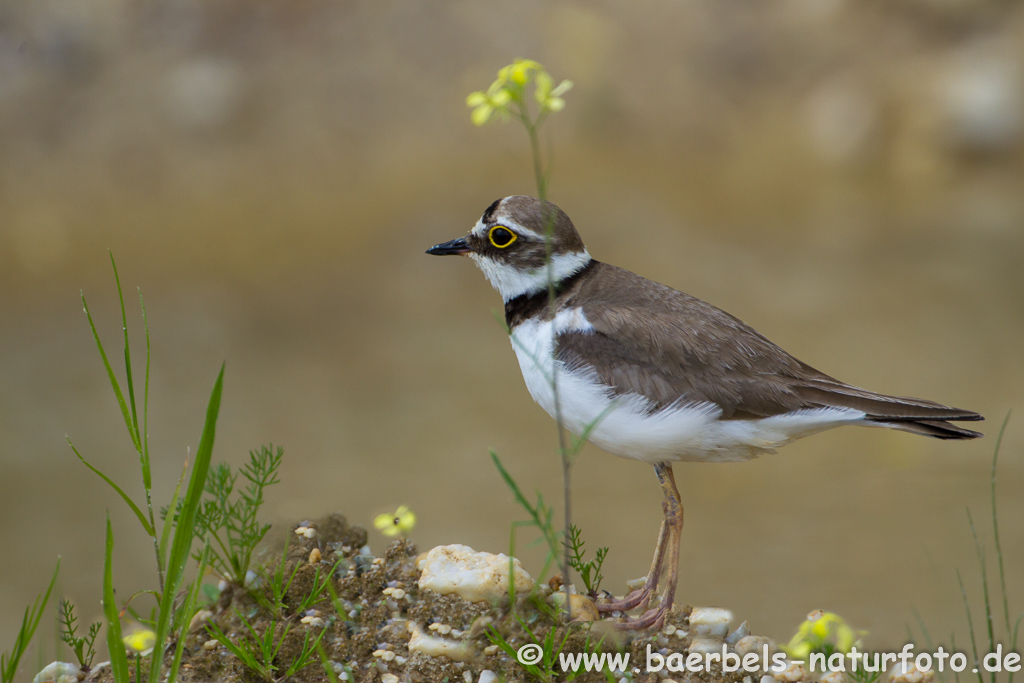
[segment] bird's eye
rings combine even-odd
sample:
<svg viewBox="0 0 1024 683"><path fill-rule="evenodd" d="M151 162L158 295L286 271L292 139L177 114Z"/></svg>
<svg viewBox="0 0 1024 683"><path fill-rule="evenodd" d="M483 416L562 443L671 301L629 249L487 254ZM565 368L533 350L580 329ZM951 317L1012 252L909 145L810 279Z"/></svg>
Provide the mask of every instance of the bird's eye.
<svg viewBox="0 0 1024 683"><path fill-rule="evenodd" d="M517 237L515 233L502 226L494 226L489 232L489 240L492 245L501 249L506 248L516 241Z"/></svg>

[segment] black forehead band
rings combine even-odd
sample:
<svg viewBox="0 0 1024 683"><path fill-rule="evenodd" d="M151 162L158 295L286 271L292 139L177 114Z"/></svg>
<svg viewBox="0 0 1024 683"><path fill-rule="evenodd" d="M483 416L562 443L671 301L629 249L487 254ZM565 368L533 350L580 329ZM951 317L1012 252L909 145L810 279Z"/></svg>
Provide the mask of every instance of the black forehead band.
<svg viewBox="0 0 1024 683"><path fill-rule="evenodd" d="M484 212L481 218L482 222L486 224L492 222L494 214L498 207L501 202L501 198L493 202Z"/></svg>

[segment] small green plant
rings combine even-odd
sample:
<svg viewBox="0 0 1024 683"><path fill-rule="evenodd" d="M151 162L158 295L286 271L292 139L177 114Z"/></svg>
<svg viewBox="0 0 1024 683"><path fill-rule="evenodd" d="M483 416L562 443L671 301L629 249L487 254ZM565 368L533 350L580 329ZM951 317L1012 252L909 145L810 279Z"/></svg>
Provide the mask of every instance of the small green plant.
<svg viewBox="0 0 1024 683"><path fill-rule="evenodd" d="M596 551L594 560L585 561L585 543L582 539L582 530L575 525L571 525L568 540L571 554L569 561L569 565L578 572L587 590L587 594L593 597L597 596L603 577L601 573L601 568L609 550L609 547L601 547Z"/></svg>
<svg viewBox="0 0 1024 683"><path fill-rule="evenodd" d="M70 601L62 599L59 608L59 624L62 641L70 647L74 653L82 672L90 672L96 653L94 644L102 626L101 622L95 622L90 625L86 634L79 637L77 633L77 618L74 613L74 606Z"/></svg>
<svg viewBox="0 0 1024 683"><path fill-rule="evenodd" d="M272 572L263 567L258 572L261 579L249 587L249 593L257 603L277 619L283 618L287 606L286 597L299 569L298 562L293 568L290 574L286 574L286 567L290 537L286 537L284 547L279 561Z"/></svg>
<svg viewBox="0 0 1024 683"><path fill-rule="evenodd" d="M534 662L523 662L522 652L523 646L517 647L508 641L495 626L490 625L486 633L489 640L522 666L526 672L538 680L547 683L555 681L571 681L587 671L580 658L575 658L576 665L570 671L563 670L561 666L561 657L570 638L574 635L577 625L570 624L563 628L561 638L556 627L550 627L544 635L540 637L523 624L523 628L529 636L539 655ZM602 642L593 643L588 635L584 644L584 654L595 655L600 652ZM610 675L606 664L604 670L607 679Z"/></svg>
<svg viewBox="0 0 1024 683"><path fill-rule="evenodd" d="M244 617L236 612L245 630L237 643L231 640L218 625L212 622L206 625L208 633L222 644L249 668L266 681L272 683L285 680L312 663L327 629L321 627L319 635L311 640L309 628L305 633L302 649L299 654L288 666L280 676L276 675L280 667L275 661L293 625L275 619L268 622L262 634Z"/></svg>
<svg viewBox="0 0 1024 683"><path fill-rule="evenodd" d="M187 598L183 601L178 600L184 581L185 571L196 535L196 521L210 464L223 385L223 364L211 392L202 431L185 492L181 494L181 486L185 479L184 470L167 508L180 511L170 520L164 520L163 528L158 532L152 499L152 479L148 438L148 405L150 358L150 338L144 301L140 290L139 297L146 343L145 375L140 410L133 371L125 303L115 261L111 253L111 262L119 298L124 344L125 383L127 399L112 368L83 293L82 302L94 340L122 414L126 428L139 459L145 498L146 512L108 476L89 462L68 439L69 445L80 460L117 492L133 512L147 535L152 539L157 566L158 590L143 592L153 595L156 601L151 618L143 621L154 631L155 644L150 658L148 681L173 683L180 663L184 641L184 630L195 612L199 590L209 553L205 547L201 554L196 577L186 591ZM112 578L113 534L108 514L107 518L103 599L112 669L116 683L129 683L126 646L122 639L121 612L117 607ZM169 639L176 634L178 643L169 669L164 676L164 660Z"/></svg>
<svg viewBox="0 0 1024 683"><path fill-rule="evenodd" d="M516 501L530 515L528 520L515 521L511 523L510 542L510 576L512 559L515 555L517 529L524 527L532 527L537 529L548 548L546 559L539 576L542 580L556 559L562 546L560 539L561 532L555 530L553 523L553 510L545 503L541 493L537 492L536 503L531 503L522 492L518 484L504 466L497 454L492 450L490 455L503 480L512 492ZM514 582L509 581L511 596L514 605Z"/></svg>
<svg viewBox="0 0 1024 683"><path fill-rule="evenodd" d="M1003 439L1010 417L1008 412L1000 428L993 451L990 473L990 510L993 540L996 558L1000 599L997 603L989 582L988 573L988 557L971 512L967 508L966 515L974 544L976 558L981 574L981 586L984 606L985 628L989 653L995 652L999 644L999 635L1009 640L1009 651L1017 653L1021 626L1024 621L1024 611L1013 618L1009 602L1003 553L1000 538L996 488L998 459ZM971 605L962 572L958 569L955 571L964 607L973 663L968 666L973 669L979 683L985 683L985 670L982 664L983 655L979 650ZM914 609L913 613L927 649L934 652L937 646L920 614ZM951 652L958 652L955 633L950 633ZM1007 683L1014 683L1015 672L1007 671ZM990 683L996 683L998 671L989 672ZM912 629L908 626L908 639L914 641ZM943 672L938 672L939 681L945 681L946 677ZM960 674L954 671L955 680L960 683Z"/></svg>
<svg viewBox="0 0 1024 683"><path fill-rule="evenodd" d="M222 577L238 586L244 586L254 550L272 525L258 522L257 514L264 501L264 491L268 486L278 483L277 472L283 457L283 448L267 445L250 452L250 460L234 474L225 462L211 468L205 487L207 496L196 518L200 536L211 541L211 569ZM247 482L244 488L236 488L239 475Z"/></svg>
<svg viewBox="0 0 1024 683"><path fill-rule="evenodd" d="M14 680L21 659L28 647L33 637L47 605L59 573L60 562L59 559L48 587L44 594L38 596L31 607L26 607L20 627L10 654L6 653L0 654L0 682L9 683Z"/></svg>
<svg viewBox="0 0 1024 683"><path fill-rule="evenodd" d="M295 609L295 613L302 613L308 610L317 604L326 600L331 600L333 596L332 591L332 578L340 564L340 560L328 570L330 571L322 572L322 567L318 566L316 567L312 585L309 592L304 596Z"/></svg>
<svg viewBox="0 0 1024 683"><path fill-rule="evenodd" d="M981 575L988 653L995 652L999 644L996 633L996 624L1001 622L1005 637L1009 639L1009 650L1017 653L1021 625L1024 620L1024 611L1012 620L1007 590L1003 553L1000 540L996 492L997 470L998 457L1002 442L1010 417L1008 413L1000 429L993 452L990 481L991 524L998 572L1001 609L993 605L995 599L990 590L986 551L981 541L970 510L966 512ZM969 637L979 683L984 683L984 668L977 666L981 659L974 627L971 608L962 574L958 569L956 573L965 609ZM997 672L990 671L990 683L997 683ZM1013 683L1015 671L1008 671L1008 683Z"/></svg>

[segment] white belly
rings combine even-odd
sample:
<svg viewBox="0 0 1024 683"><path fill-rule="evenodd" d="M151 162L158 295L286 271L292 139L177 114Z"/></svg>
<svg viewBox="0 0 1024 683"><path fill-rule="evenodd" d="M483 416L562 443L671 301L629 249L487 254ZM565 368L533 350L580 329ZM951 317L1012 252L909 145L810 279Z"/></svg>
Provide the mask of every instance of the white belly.
<svg viewBox="0 0 1024 683"><path fill-rule="evenodd" d="M513 330L511 338L528 390L536 402L554 418L556 413L552 377L557 370L557 382L563 425L577 436L592 428L587 439L612 454L653 463L672 460L718 462L744 460L769 452L798 438L845 424L857 423L865 417L864 413L851 409L829 408L796 411L783 415L751 420L722 420L720 407L712 403L680 403L651 413L649 400L636 393L614 396L609 386L602 384L596 373L588 368L566 369L564 363L553 359L553 331L593 332L592 328L579 308L559 312L554 322L523 322Z"/></svg>

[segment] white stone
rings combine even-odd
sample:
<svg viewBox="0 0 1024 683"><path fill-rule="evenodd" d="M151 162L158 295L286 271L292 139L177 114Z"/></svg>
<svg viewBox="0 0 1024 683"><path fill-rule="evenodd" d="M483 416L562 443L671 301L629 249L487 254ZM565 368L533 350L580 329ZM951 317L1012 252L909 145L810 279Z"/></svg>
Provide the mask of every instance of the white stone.
<svg viewBox="0 0 1024 683"><path fill-rule="evenodd" d="M497 675L493 671L485 669L481 673L477 683L495 683L499 680Z"/></svg>
<svg viewBox="0 0 1024 683"><path fill-rule="evenodd" d="M734 646L736 653L742 656L753 652L768 657L775 652L775 648L774 643L771 639L764 636L748 635L738 640Z"/></svg>
<svg viewBox="0 0 1024 683"><path fill-rule="evenodd" d="M466 641L461 642L426 634L415 622L409 621L408 626L411 635L408 645L409 652L420 652L430 657L444 656L459 662L470 661L476 654Z"/></svg>
<svg viewBox="0 0 1024 683"><path fill-rule="evenodd" d="M722 640L716 638L698 637L693 638L688 649L688 653L698 653L702 654L713 653L722 653L723 647L726 647Z"/></svg>
<svg viewBox="0 0 1024 683"><path fill-rule="evenodd" d="M700 636L724 639L728 631L729 626L733 618L732 613L728 610L720 608L694 607L689 617L690 629L695 635Z"/></svg>
<svg viewBox="0 0 1024 683"><path fill-rule="evenodd" d="M381 681L383 683L399 683L399 678L395 675L390 673L382 674Z"/></svg>
<svg viewBox="0 0 1024 683"><path fill-rule="evenodd" d="M790 662L784 671L777 675L777 679L791 683L796 683L805 680L809 678L806 666L800 662Z"/></svg>
<svg viewBox="0 0 1024 683"><path fill-rule="evenodd" d="M904 673L901 666L896 666L889 680L893 683L931 683L934 679L934 673L931 669L919 670L912 662Z"/></svg>
<svg viewBox="0 0 1024 683"><path fill-rule="evenodd" d="M849 680L843 671L831 671L824 674L820 679L820 683L849 683Z"/></svg>
<svg viewBox="0 0 1024 683"><path fill-rule="evenodd" d="M509 557L500 553L496 555L484 552L477 552L467 546L454 544L432 548L418 563L421 574L418 587L442 594L454 593L471 602L500 600L508 595ZM518 560L513 558L512 563L515 589L517 593L528 593L535 583Z"/></svg>
<svg viewBox="0 0 1024 683"><path fill-rule="evenodd" d="M43 668L33 679L33 683L78 683L81 671L78 665L65 662L55 661Z"/></svg>

